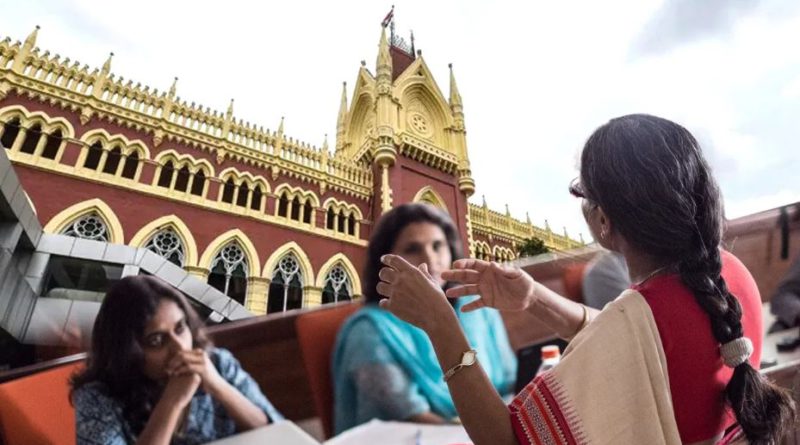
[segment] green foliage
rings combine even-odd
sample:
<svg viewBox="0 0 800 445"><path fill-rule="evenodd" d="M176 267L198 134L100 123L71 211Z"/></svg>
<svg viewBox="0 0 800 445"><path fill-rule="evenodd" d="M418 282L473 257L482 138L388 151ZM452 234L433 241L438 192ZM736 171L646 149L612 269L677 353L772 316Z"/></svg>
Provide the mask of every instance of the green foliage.
<svg viewBox="0 0 800 445"><path fill-rule="evenodd" d="M528 257L550 252L550 249L545 245L544 241L536 237L531 237L533 238L526 239L523 243L518 246L519 257Z"/></svg>

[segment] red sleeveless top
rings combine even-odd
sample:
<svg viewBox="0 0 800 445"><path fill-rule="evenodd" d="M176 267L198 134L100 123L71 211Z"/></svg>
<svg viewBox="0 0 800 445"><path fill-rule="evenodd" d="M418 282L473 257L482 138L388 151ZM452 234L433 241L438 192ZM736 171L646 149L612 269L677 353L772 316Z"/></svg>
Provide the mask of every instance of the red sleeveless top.
<svg viewBox="0 0 800 445"><path fill-rule="evenodd" d="M709 440L735 423L735 418L724 397L724 389L731 377L733 370L724 366L719 351L719 344L713 335L708 317L677 274L656 276L633 288L641 293L651 308L666 357L670 387L674 411L681 440L685 443ZM722 250L722 275L731 293L738 299L743 311L742 322L745 336L752 340L755 349L750 361L754 368L759 369L762 343L762 303L756 283L747 269L733 254Z"/></svg>

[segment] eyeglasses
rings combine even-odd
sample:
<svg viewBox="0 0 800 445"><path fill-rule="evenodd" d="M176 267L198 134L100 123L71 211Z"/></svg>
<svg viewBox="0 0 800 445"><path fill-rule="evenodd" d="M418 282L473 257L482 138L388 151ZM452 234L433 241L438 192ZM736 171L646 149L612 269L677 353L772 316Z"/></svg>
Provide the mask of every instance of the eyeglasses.
<svg viewBox="0 0 800 445"><path fill-rule="evenodd" d="M584 190L580 182L579 177L576 177L570 181L568 188L569 193L573 196L577 198L588 199Z"/></svg>

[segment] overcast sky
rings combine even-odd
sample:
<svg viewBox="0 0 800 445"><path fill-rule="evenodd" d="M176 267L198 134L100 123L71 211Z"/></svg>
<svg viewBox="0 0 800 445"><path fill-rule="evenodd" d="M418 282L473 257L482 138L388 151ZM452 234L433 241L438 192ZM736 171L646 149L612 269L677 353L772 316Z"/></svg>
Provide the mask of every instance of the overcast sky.
<svg viewBox="0 0 800 445"><path fill-rule="evenodd" d="M490 207L502 212L507 202L513 215L524 220L526 210L538 226L547 218L554 230L589 236L575 200L566 193L567 184L577 173L577 155L592 130L614 116L637 112L656 114L684 124L699 138L721 184L730 218L800 200L800 158L797 147L800 131L800 2L789 0L655 0L563 2L447 1L394 1L397 34L415 33L416 43L446 96L449 89L447 65L452 61L464 103L470 159L478 190L471 200L478 204L484 194ZM0 16L0 38L23 40L38 23L41 27L37 46L98 68L113 50L112 73L164 91L178 75L178 96L223 111L235 97L235 116L274 130L285 115L286 134L321 147L326 132L332 148L342 80L348 82L350 96L361 59L374 72L381 21L392 2L359 1L280 2L218 1L30 1L4 2Z"/></svg>

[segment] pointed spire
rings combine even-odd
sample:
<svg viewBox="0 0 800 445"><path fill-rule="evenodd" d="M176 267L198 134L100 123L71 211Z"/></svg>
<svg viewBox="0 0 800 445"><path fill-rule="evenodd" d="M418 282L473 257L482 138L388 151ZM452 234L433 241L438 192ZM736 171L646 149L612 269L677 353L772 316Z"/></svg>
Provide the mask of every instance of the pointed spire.
<svg viewBox="0 0 800 445"><path fill-rule="evenodd" d="M322 147L323 152L326 153L327 153L329 149L328 140L328 136L326 132L324 136L324 141Z"/></svg>
<svg viewBox="0 0 800 445"><path fill-rule="evenodd" d="M482 207L486 208L487 207L487 203L486 200L485 195L482 195Z"/></svg>
<svg viewBox="0 0 800 445"><path fill-rule="evenodd" d="M226 118L229 119L232 117L233 113L233 111L234 99L232 98L230 102L229 106L226 112Z"/></svg>
<svg viewBox="0 0 800 445"><path fill-rule="evenodd" d="M450 71L450 103L451 107L459 106L463 106L462 99L457 87L456 81L454 76L453 67L452 63L448 64Z"/></svg>
<svg viewBox="0 0 800 445"><path fill-rule="evenodd" d="M278 129L278 134L281 135L284 133L284 118L282 115L281 120Z"/></svg>
<svg viewBox="0 0 800 445"><path fill-rule="evenodd" d="M345 140L346 124L348 113L347 95L346 82L343 82L343 86L340 104L340 107L337 119L336 146L336 150L337 152L343 148L345 144Z"/></svg>
<svg viewBox="0 0 800 445"><path fill-rule="evenodd" d="M169 90L168 95L170 97L174 97L176 93L176 89L177 85L178 77L176 76Z"/></svg>
<svg viewBox="0 0 800 445"><path fill-rule="evenodd" d="M115 53L110 52L107 59L103 65L99 74L95 78L92 92L92 96L99 100L102 96L104 88L109 79L113 79L113 76L109 76L111 65L111 61ZM83 119L88 121L90 114L84 113L84 118ZM120 82L122 79L120 77Z"/></svg>
<svg viewBox="0 0 800 445"><path fill-rule="evenodd" d="M379 52L376 64L376 72L380 74L381 68L388 68L389 73L391 73L392 65L392 61L390 53L390 49L389 43L386 36L386 29L382 27L380 40L379 45Z"/></svg>
<svg viewBox="0 0 800 445"><path fill-rule="evenodd" d="M529 215L529 212L526 211L526 221L528 225L532 225L531 219Z"/></svg>
<svg viewBox="0 0 800 445"><path fill-rule="evenodd" d="M410 33L411 49L411 53L412 57L416 58L415 41L413 30L411 30Z"/></svg>
<svg viewBox="0 0 800 445"><path fill-rule="evenodd" d="M510 217L510 212L508 204L506 202L505 207L505 212L506 216Z"/></svg>
<svg viewBox="0 0 800 445"><path fill-rule="evenodd" d="M29 51L34 48L38 35L38 31L41 27L38 25L36 25L34 30L28 36L25 40L24 43L24 48L26 48L28 52Z"/></svg>
<svg viewBox="0 0 800 445"><path fill-rule="evenodd" d="M109 56L105 62L102 67L102 73L106 75L110 72L112 57L113 59L114 53L110 51Z"/></svg>
<svg viewBox="0 0 800 445"><path fill-rule="evenodd" d="M347 103L347 93L346 82L343 82L343 86L338 117L337 122L337 128L344 125L346 120L348 104Z"/></svg>

